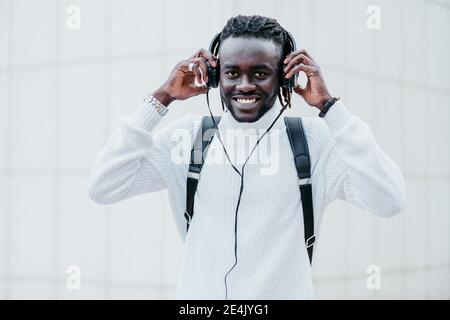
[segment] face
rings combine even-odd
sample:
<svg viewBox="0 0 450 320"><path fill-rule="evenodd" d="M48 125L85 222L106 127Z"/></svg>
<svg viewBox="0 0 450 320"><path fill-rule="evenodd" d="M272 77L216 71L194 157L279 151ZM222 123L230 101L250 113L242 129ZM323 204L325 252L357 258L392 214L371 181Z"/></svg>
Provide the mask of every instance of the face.
<svg viewBox="0 0 450 320"><path fill-rule="evenodd" d="M278 47L273 41L263 39L231 38L226 39L220 46L220 89L221 97L227 108L238 122L254 122L261 118L274 104L277 97L279 78L279 65L281 57L281 53Z"/></svg>

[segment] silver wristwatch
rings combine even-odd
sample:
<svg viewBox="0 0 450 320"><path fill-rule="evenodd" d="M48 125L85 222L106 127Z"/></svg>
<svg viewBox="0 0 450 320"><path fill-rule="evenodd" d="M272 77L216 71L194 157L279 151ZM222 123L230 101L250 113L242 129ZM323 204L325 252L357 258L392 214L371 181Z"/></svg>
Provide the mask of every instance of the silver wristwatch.
<svg viewBox="0 0 450 320"><path fill-rule="evenodd" d="M163 116L168 112L168 108L155 98L150 94L149 94L142 100L146 103L152 105L161 116Z"/></svg>

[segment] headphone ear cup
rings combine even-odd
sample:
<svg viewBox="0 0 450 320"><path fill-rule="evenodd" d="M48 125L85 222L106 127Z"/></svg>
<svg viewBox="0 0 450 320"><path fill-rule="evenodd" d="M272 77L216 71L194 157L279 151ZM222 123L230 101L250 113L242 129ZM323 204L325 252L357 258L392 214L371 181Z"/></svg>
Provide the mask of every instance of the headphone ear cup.
<svg viewBox="0 0 450 320"><path fill-rule="evenodd" d="M294 74L291 78L287 79L284 74L283 69L284 68L283 66L279 68L281 69L280 78L279 83L280 81L280 86L287 89L293 89L295 86L297 82L297 74Z"/></svg>
<svg viewBox="0 0 450 320"><path fill-rule="evenodd" d="M297 74L295 74L289 79L287 79L288 83L287 86L289 89L293 89L296 85L297 81Z"/></svg>
<svg viewBox="0 0 450 320"><path fill-rule="evenodd" d="M215 88L216 88L219 86L219 82L220 68L219 70L220 63L218 59L217 62L217 67L215 68L210 65L208 61L205 61L207 66L208 72L208 87Z"/></svg>
<svg viewBox="0 0 450 320"><path fill-rule="evenodd" d="M284 88L288 89L292 89L296 86L297 82L298 75L294 74L291 78L287 79L286 80L284 72L281 72L280 77L281 77L280 82L281 86ZM288 39L288 43L287 43L285 48L284 48L286 53L291 53L296 51L296 44L295 40L292 36L288 31L286 31ZM284 66L283 64L280 68L280 70L283 70Z"/></svg>

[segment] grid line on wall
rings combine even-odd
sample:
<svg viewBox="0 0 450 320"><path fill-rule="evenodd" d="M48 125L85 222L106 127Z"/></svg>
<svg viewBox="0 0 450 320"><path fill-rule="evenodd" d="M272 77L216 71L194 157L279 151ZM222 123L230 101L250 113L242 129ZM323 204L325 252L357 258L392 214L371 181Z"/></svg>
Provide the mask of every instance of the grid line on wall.
<svg viewBox="0 0 450 320"><path fill-rule="evenodd" d="M54 102L54 108L55 120L54 127L55 131L54 138L54 158L55 168L50 176L53 178L53 202L54 218L53 222L54 226L54 245L53 252L54 256L53 267L53 273L56 278L52 281L54 286L54 299L58 297L59 294L58 289L59 259L59 244L61 239L59 230L61 218L60 193L60 161L59 156L60 136L60 116L59 107L62 100L61 97L61 34L60 22L61 2L56 0L55 11L55 23L56 27L55 34L55 69L54 73L55 79Z"/></svg>
<svg viewBox="0 0 450 320"><path fill-rule="evenodd" d="M111 108L112 80L111 73L112 65L112 39L111 35L112 23L112 1L106 1L106 8L105 12L106 16L105 22L106 26L106 42L106 56L105 79L105 98L104 102L105 118L104 116L105 125L104 140L106 141L111 132L112 116ZM111 298L111 284L112 280L110 263L111 259L111 243L112 239L111 234L112 223L111 208L107 206L103 208L104 218L104 248L105 252L104 275L104 294L107 299Z"/></svg>
<svg viewBox="0 0 450 320"><path fill-rule="evenodd" d="M10 278L12 267L11 265L12 261L12 199L12 178L11 174L12 162L12 105L13 100L12 96L13 84L11 72L7 77L7 84L6 101L7 105L6 107L8 120L6 124L6 171L6 194L5 198L6 204L6 234L5 238L6 242L5 245L6 249L5 262L6 279L5 284L5 295L7 299L11 296L11 282ZM13 25L12 21L13 17L13 11L12 0L8 0L8 7L9 14L8 25L8 30L9 34L8 39L8 50L7 65L10 66L12 62L12 31Z"/></svg>
<svg viewBox="0 0 450 320"><path fill-rule="evenodd" d="M400 34L400 62L399 71L401 78L405 78L406 71L405 64L405 52L404 48L405 44L404 33L404 22L403 15L400 15L399 19L402 32ZM404 268L406 259L404 254L405 250L405 235L406 233L404 224L400 224L400 267ZM400 103L401 114L404 114L405 110L405 86L400 86L399 105ZM405 146L404 139L404 135L402 133L400 136L400 145L403 149L400 153L400 163L405 163L404 150L403 146ZM401 294L404 295L405 291L405 280L403 276L400 279L400 284ZM405 128L404 117L400 117L400 128L401 132L405 132ZM405 0L402 0L400 10L403 10L405 7ZM408 179L405 175L404 179L407 180Z"/></svg>
<svg viewBox="0 0 450 320"><path fill-rule="evenodd" d="M425 255L425 262L430 260L429 250L428 249L430 245L429 236L429 219L427 218L425 204L430 202L429 188L425 186L424 191L424 199L423 204L424 206L421 211L425 214L422 215L423 231L425 235L424 240L424 246L425 252L421 253ZM429 7L427 4L431 2L425 2L425 7L422 13L424 19L423 23L425 31L423 33L423 42L426 46L428 38L427 36L430 30L428 17ZM430 69L428 59L424 59L424 76L426 83L430 84ZM425 113L424 118L426 120L422 129L422 133L425 137L425 141L429 141L429 131L427 127L425 127L429 124L428 117L429 113ZM429 186L429 166L426 166L425 172L425 176L422 183L426 186ZM424 277L425 285L425 295L426 299L430 299L430 291L429 284L426 280L426 277ZM422 146L423 150L428 157L430 154L430 144L426 142L426 146ZM429 93L427 94L425 100L426 105L431 105L431 101ZM425 265L425 270L426 274L430 274L430 270L429 266ZM426 162L430 163L429 161Z"/></svg>

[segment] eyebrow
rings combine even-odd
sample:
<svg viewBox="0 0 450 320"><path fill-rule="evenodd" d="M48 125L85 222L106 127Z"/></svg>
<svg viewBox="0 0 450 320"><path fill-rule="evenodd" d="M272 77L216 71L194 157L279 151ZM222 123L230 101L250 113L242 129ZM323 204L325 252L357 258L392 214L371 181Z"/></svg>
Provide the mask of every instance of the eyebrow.
<svg viewBox="0 0 450 320"><path fill-rule="evenodd" d="M251 69L267 69L271 70L272 69L269 65L265 64L261 64L253 66L252 65ZM225 63L224 66L224 68L228 68L232 69L239 68L239 66L238 65L228 64L230 63Z"/></svg>

